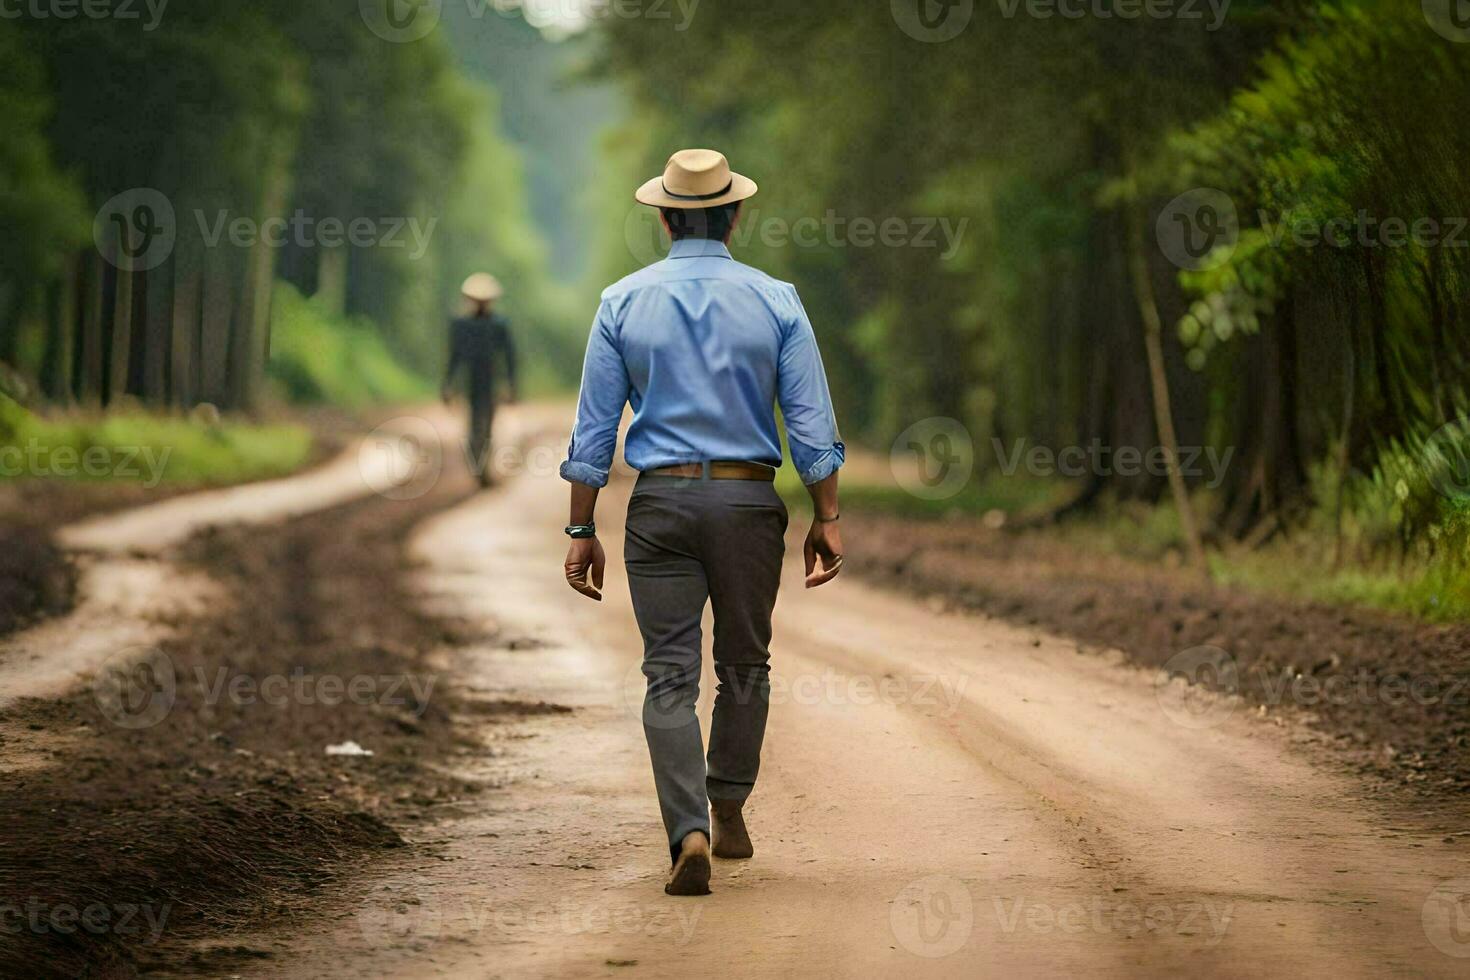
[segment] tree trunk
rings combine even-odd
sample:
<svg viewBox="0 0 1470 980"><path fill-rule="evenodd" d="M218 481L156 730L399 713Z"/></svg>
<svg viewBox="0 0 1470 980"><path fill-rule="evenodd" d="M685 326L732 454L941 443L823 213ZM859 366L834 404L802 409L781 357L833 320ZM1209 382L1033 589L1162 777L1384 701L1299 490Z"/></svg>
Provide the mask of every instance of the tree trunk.
<svg viewBox="0 0 1470 980"><path fill-rule="evenodd" d="M103 260L95 251L85 250L82 254L81 273L78 277L78 302L80 309L79 342L77 349L77 366L74 372L77 400L86 406L94 407L100 404L103 384L103 366L104 358L102 329L103 319L104 267Z"/></svg>
<svg viewBox="0 0 1470 980"><path fill-rule="evenodd" d="M146 289L143 361L141 392L145 400L152 405L165 405L168 399L167 383L171 329L171 310L173 269L171 260L147 273Z"/></svg>
<svg viewBox="0 0 1470 980"><path fill-rule="evenodd" d="M109 404L115 404L127 391L132 349L132 323L134 272L118 267L115 271L115 285L113 296L108 378L106 399Z"/></svg>
<svg viewBox="0 0 1470 980"><path fill-rule="evenodd" d="M21 328L28 298L15 283L0 283L0 360L18 368L17 359L20 347Z"/></svg>
<svg viewBox="0 0 1470 980"><path fill-rule="evenodd" d="M328 313L342 315L346 309L348 266L349 251L346 245L333 248L319 248L320 254L317 275L317 288L314 295Z"/></svg>
<svg viewBox="0 0 1470 980"><path fill-rule="evenodd" d="M203 281L199 343L199 398L222 408L229 408L229 350L232 321L231 254L222 248L206 248L203 260Z"/></svg>
<svg viewBox="0 0 1470 980"><path fill-rule="evenodd" d="M1174 425L1162 344L1162 327L1144 244L1144 213L1141 204L1128 204L1128 242L1129 262L1139 312L1142 317L1157 429L1166 461L1169 484L1179 518L1189 561L1199 572L1208 576L1209 568L1192 503L1179 464L1178 443Z"/></svg>
<svg viewBox="0 0 1470 980"><path fill-rule="evenodd" d="M1347 319L1348 336L1344 345L1344 371L1342 409L1339 441L1335 463L1334 514L1335 539L1333 569L1341 568L1344 550L1343 531L1343 518L1345 487L1350 468L1355 415L1357 361L1355 354L1358 302L1356 286L1350 288L1350 313Z"/></svg>
<svg viewBox="0 0 1470 980"><path fill-rule="evenodd" d="M67 405L72 399L73 346L77 306L77 258L75 254L65 256L60 275L47 286L46 307L46 333L40 379L43 392L50 401Z"/></svg>
<svg viewBox="0 0 1470 980"><path fill-rule="evenodd" d="M238 408L248 411L255 406L269 353L271 295L274 283L277 249L264 240L258 240L242 258L242 281L232 355L233 375L233 400ZM276 137L267 156L260 212L263 219L280 215L287 206L290 177L291 147L288 139Z"/></svg>
<svg viewBox="0 0 1470 980"><path fill-rule="evenodd" d="M171 308L169 366L169 388L170 402L177 407L188 408L194 406L198 391L198 342L200 330L200 308L202 288L202 272L200 258L192 244L181 241L175 253L173 264L174 285Z"/></svg>

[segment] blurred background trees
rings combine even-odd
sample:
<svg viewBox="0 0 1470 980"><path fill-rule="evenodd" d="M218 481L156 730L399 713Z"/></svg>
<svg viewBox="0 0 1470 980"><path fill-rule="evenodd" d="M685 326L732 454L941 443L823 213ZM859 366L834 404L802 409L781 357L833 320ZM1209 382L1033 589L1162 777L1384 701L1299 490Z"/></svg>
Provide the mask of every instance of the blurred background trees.
<svg viewBox="0 0 1470 980"><path fill-rule="evenodd" d="M1470 561L1464 460L1470 330L1464 303L1470 263L1465 127L1454 120L1470 94L1470 47L1432 29L1418 3L1371 0L1278 3L1235 0L1215 29L1203 4L1202 19L1033 18L1011 5L976 3L971 23L953 39L929 44L897 28L890 4L804 5L748 0L696 19L682 40L638 20L610 18L603 70L628 88L638 109L625 140L644 149L634 170L656 172L669 145L718 145L764 185L746 219L792 221L832 209L849 220L944 216L966 231L952 258L931 247L765 246L752 235L750 261L802 286L826 354L847 436L881 447L926 415L955 417L974 433L979 465L993 464L990 442L1149 448L1160 445L1161 401L1183 445L1236 451L1222 487L1208 495L1191 479L1210 536L1260 542L1288 526L1357 519L1364 541L1419 546ZM1220 192L1237 209L1239 227L1198 270L1175 265L1155 229L1171 200L1203 188ZM1102 498L1156 500L1168 490L1159 474L1089 473L1058 511L1088 510ZM1294 226L1353 220L1351 242L1297 244ZM1433 245L1381 235L1386 219L1432 220L1441 232ZM1151 376L1146 325L1157 312L1163 376ZM1355 227L1360 211L1379 222L1361 242ZM611 250L607 272L626 271L628 253Z"/></svg>
<svg viewBox="0 0 1470 980"><path fill-rule="evenodd" d="M521 157L502 132L496 94L460 64L441 30L413 43L391 43L369 31L357 10L321 0L275 0L247 5L203 1L169 7L155 30L112 19L8 18L0 22L1 103L7 128L0 205L6 231L0 253L1 360L11 367L8 387L23 400L105 407L126 398L181 408L207 401L227 410L257 407L268 379L285 396L307 400L350 392L362 397L417 397L431 390L420 380L441 368L446 318L456 311L458 284L469 271L490 268L513 285L506 310L526 322L533 388L568 384L581 314L548 259L545 232L531 217ZM511 46L551 47L523 21L490 14L490 20ZM149 244L152 226L169 239L161 263L125 257ZM158 192L173 214L161 214L154 195L132 196L99 212L118 195L140 188ZM339 243L353 222L361 222L373 244ZM285 317L294 335L273 345L274 323Z"/></svg>
<svg viewBox="0 0 1470 980"><path fill-rule="evenodd" d="M7 385L57 404L108 405L127 395L161 406L251 408L270 390L301 400L406 399L424 394L463 275L485 267L504 279L535 389L572 386L598 288L656 257L654 214L634 206L630 191L680 146L715 145L763 184L736 236L739 256L799 286L819 333L847 439L886 451L900 431L929 416L957 418L973 435L980 467L994 471L993 446L1152 448L1169 443L1235 453L1220 485L1180 472L1171 506L1198 514L1199 538L1255 544L1306 526L1368 552L1470 557L1466 452L1470 181L1461 111L1470 90L1470 50L1412 0L1239 0L1176 18L1028 15L1027 3L976 2L962 31L937 44L902 26L902 3L746 1L584 3L590 28L552 40L521 16L521 0L444 2L438 29L414 43L389 43L367 30L357 9L316 0L200 1L169 8L158 30L88 19L0 20L0 104L8 136L0 148L0 355ZM418 220L429 247L210 244L215 217L290 218ZM174 208L178 238L165 262L143 271L116 268L93 241L100 206L137 187L157 189ZM1040 516L1087 514L1111 502L1168 503L1168 479L1098 466ZM1236 217L1206 252L1182 257L1164 237L1203 233L1201 194ZM851 222L906 221L908 240L858 239ZM802 219L821 223L817 240L797 243L789 232ZM924 14L949 16L967 6L913 0ZM1395 231L1430 221L1435 242Z"/></svg>

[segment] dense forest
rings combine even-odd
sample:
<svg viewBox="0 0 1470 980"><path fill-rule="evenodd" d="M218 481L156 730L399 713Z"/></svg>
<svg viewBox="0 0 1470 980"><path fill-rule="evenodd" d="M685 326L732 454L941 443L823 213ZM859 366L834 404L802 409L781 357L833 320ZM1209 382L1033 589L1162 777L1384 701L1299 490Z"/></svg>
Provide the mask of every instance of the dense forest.
<svg viewBox="0 0 1470 980"><path fill-rule="evenodd" d="M339 398L355 386L386 398L422 393L405 379L434 373L461 277L485 267L513 285L507 302L539 389L572 384L598 286L658 257L654 217L629 192L679 146L716 145L763 185L735 237L741 257L799 285L819 331L847 439L881 449L925 417L957 418L972 435L979 466L994 473L991 445L1163 450L1167 470L1091 466L1047 519L1126 499L1168 504L1196 563L1209 541L1258 543L1297 528L1333 542L1334 557L1470 560L1466 418L1470 389L1470 181L1461 108L1470 89L1470 35L1454 5L1395 0L1262 0L1150 6L1157 16L1119 16L1107 2L1064 17L1037 3L788 3L775 0L597 5L584 33L553 45L507 3L445 4L438 29L410 43L391 43L337 3L197 1L167 9L166 24L57 18L0 20L0 96L7 138L0 146L0 353L6 389L26 402L105 407L128 398L159 406L251 409L271 384L296 397ZM1202 446L1231 461L1219 482L1184 462ZM324 364L351 378L323 380Z"/></svg>
<svg viewBox="0 0 1470 980"><path fill-rule="evenodd" d="M991 444L1214 447L1235 452L1222 486L1208 494L1181 464L1174 489L1185 537L1257 541L1309 523L1366 554L1415 551L1470 561L1465 415L1470 388L1469 135L1460 119L1470 83L1470 31L1410 0L1235 0L1215 17L1205 5L1164 5L1181 17L1103 16L1089 4L1082 16L1028 15L1028 4L915 4L844 4L839 18L826 5L747 0L694 19L683 36L659 20L611 19L602 70L633 92L639 115L620 132L627 174L657 172L670 145L717 145L764 185L746 218L750 261L799 284L816 322L848 437L881 446L927 415L958 418L973 434L981 465ZM1093 469L1063 510L1091 508L1100 497L1169 500L1165 476ZM853 231L802 245L763 230L836 213ZM921 247L917 230L938 220L965 233ZM890 239L855 234L857 220L900 222ZM609 274L629 266L628 249L609 244Z"/></svg>
<svg viewBox="0 0 1470 980"><path fill-rule="evenodd" d="M320 0L230 4L205 0L168 7L161 22L49 17L0 20L0 95L6 127L0 183L0 359L10 367L6 389L23 399L106 407L132 397L149 404L247 409L259 404L268 369L289 394L307 398L338 396L356 387L385 397L415 392L407 379L439 370L445 318L453 311L458 283L470 272L489 267L514 286L507 310L539 326L526 334L535 378L562 383L574 307L549 274L546 240L530 213L521 155L499 130L498 93L457 63L443 30L413 43L392 43L370 31L356 9ZM494 18L507 43L525 44L525 22Z"/></svg>

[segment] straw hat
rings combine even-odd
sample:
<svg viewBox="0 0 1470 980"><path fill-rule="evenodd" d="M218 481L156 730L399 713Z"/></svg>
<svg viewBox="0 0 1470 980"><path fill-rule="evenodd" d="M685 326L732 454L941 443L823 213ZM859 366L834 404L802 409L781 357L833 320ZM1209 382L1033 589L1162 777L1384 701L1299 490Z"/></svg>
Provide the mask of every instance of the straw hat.
<svg viewBox="0 0 1470 980"><path fill-rule="evenodd" d="M467 278L462 285L462 295L473 302L482 303L489 302L499 299L503 294L503 288L495 277L487 273L476 273Z"/></svg>
<svg viewBox="0 0 1470 980"><path fill-rule="evenodd" d="M758 190L756 183L748 178L732 171L725 156L717 151L705 149L687 149L676 152L669 160L662 176L653 178L641 186L635 194L636 201L650 206L685 209L699 209L734 203L752 197Z"/></svg>

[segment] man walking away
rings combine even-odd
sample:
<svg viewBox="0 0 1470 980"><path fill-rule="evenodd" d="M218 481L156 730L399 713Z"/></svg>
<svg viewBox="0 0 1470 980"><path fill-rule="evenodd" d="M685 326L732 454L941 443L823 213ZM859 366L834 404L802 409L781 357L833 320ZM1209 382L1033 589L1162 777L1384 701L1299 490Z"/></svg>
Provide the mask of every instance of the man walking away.
<svg viewBox="0 0 1470 980"><path fill-rule="evenodd" d="M517 362L509 324L505 317L494 312L495 304L503 294L501 284L490 274L478 273L466 279L461 292L471 306L471 315L453 320L451 327L449 358L441 393L446 404L450 399L456 373L463 366L467 372L469 411L467 454L471 469L483 487L494 482L491 467L491 441L496 402L496 370L503 371L508 385L508 401L517 399Z"/></svg>
<svg viewBox="0 0 1470 980"><path fill-rule="evenodd" d="M593 519L598 490L606 484L625 402L634 408L623 455L640 474L626 516L625 562L632 602L644 645L644 725L673 866L664 891L678 896L709 892L712 820L714 857L745 858L754 853L741 810L756 781L768 710L771 619L779 584L788 514L772 483L783 456L773 408L780 404L794 466L813 499L816 516L804 544L808 588L826 583L841 570L837 471L845 459L813 330L794 288L733 260L727 246L742 201L756 193L756 183L731 171L724 156L708 149L674 153L663 175L647 182L634 197L660 210L673 244L668 257L606 289L589 338L575 429L562 476L572 483L566 579L576 591L600 601L605 559ZM706 759L695 709L701 666L701 617L707 602L714 607L713 653L718 684Z"/></svg>

